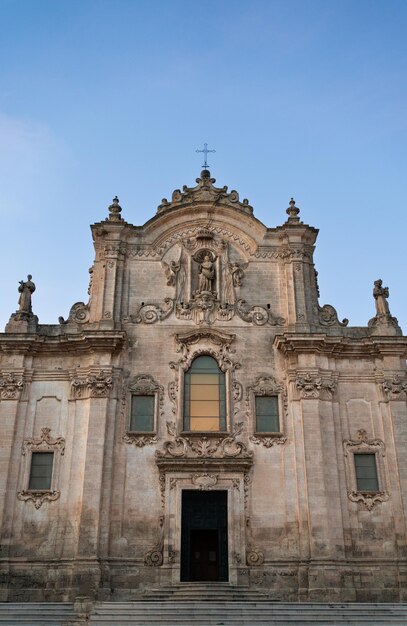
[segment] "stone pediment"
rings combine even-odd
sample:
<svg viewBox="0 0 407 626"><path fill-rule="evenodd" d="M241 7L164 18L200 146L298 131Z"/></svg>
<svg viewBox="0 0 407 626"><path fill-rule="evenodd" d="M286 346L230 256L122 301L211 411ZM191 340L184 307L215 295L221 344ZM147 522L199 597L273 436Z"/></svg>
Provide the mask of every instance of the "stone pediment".
<svg viewBox="0 0 407 626"><path fill-rule="evenodd" d="M240 202L238 192L234 190L228 192L228 187L224 186L220 188L213 186L217 179L211 178L209 170L203 170L200 177L196 179L197 186L191 187L184 185L182 191L177 189L173 192L171 203L165 197L157 209L157 213L160 214L171 209L179 208L199 203L208 203L214 205L220 204L224 206L229 206L232 208L241 210L250 215L253 215L253 209L249 204L247 198Z"/></svg>

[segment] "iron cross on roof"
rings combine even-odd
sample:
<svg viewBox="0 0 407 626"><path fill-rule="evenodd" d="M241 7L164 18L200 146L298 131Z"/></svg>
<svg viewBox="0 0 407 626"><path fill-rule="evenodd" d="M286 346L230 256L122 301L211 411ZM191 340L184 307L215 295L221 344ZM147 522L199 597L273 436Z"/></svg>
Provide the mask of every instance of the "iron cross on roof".
<svg viewBox="0 0 407 626"><path fill-rule="evenodd" d="M205 169L209 168L208 167L207 158L207 154L210 153L214 153L217 151L215 150L211 150L207 148L208 143L204 143L204 147L203 150L201 150L197 149L196 152L199 153L204 153L204 161L205 161L202 167Z"/></svg>

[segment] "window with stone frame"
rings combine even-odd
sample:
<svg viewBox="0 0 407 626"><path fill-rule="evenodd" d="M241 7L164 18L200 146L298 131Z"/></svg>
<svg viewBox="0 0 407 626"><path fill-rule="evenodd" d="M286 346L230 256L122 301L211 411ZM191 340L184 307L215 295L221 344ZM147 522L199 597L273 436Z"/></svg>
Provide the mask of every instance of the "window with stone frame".
<svg viewBox="0 0 407 626"><path fill-rule="evenodd" d="M355 438L343 441L344 450L345 466L348 498L353 502L362 504L370 511L376 503L385 502L389 499L389 494L387 488L385 461L385 445L382 439L368 437L366 430L358 430Z"/></svg>
<svg viewBox="0 0 407 626"><path fill-rule="evenodd" d="M164 389L153 377L148 374L141 374L136 376L124 385L122 399L122 414L124 431L123 434L123 439L126 443L133 444L140 447L158 442L156 436L159 418L163 415Z"/></svg>
<svg viewBox="0 0 407 626"><path fill-rule="evenodd" d="M51 434L51 429L47 427L41 428L41 435L24 440L22 448L22 471L20 475L20 488L17 494L18 499L24 501L32 501L37 509L41 507L44 502L57 500L60 496L59 486L60 476L61 459L64 455L65 449L65 439L61 437L53 438Z"/></svg>
<svg viewBox="0 0 407 626"><path fill-rule="evenodd" d="M278 395L255 395L255 432L264 434L267 433L280 433L279 401Z"/></svg>
<svg viewBox="0 0 407 626"><path fill-rule="evenodd" d="M217 362L211 355L200 355L193 360L190 368L184 374L183 428L184 432L226 432L226 387L225 374L220 368Z"/></svg>

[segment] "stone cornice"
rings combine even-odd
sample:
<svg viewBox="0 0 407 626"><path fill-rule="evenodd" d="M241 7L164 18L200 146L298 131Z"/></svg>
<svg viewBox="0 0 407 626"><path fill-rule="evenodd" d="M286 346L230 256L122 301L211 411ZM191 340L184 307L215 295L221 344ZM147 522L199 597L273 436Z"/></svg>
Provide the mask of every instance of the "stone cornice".
<svg viewBox="0 0 407 626"><path fill-rule="evenodd" d="M118 350L123 346L126 334L121 331L115 331L97 330L95 331L86 331L79 334L63 334L56 336L46 336L34 334L30 335L25 334L5 333L0 335L0 351L7 353L10 352L30 354L49 353L73 353L77 354L90 353L102 351L114 352Z"/></svg>
<svg viewBox="0 0 407 626"><path fill-rule="evenodd" d="M351 358L369 357L390 355L403 357L407 357L407 337L401 336L374 336L359 338L355 338L343 336L336 336L321 334L301 334L283 333L285 334L275 336L273 345L284 354L317 353L321 354Z"/></svg>
<svg viewBox="0 0 407 626"><path fill-rule="evenodd" d="M246 472L252 467L254 462L252 457L225 458L205 457L190 458L158 457L156 463L160 471L164 471L185 472L205 470L216 471L242 471Z"/></svg>

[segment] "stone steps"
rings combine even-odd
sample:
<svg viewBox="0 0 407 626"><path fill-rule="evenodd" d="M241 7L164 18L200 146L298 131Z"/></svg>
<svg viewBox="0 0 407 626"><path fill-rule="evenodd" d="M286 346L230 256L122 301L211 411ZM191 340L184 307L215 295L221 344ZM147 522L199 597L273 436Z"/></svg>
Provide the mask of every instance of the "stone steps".
<svg viewBox="0 0 407 626"><path fill-rule="evenodd" d="M170 626L174 625L185 626L301 626L309 626L316 624L333 626L343 624L349 624L353 626L388 626L395 624L407 626L407 604L370 604L296 603L248 602L202 602L198 601L176 602L145 602L97 602L94 610L90 617L89 626Z"/></svg>
<svg viewBox="0 0 407 626"><path fill-rule="evenodd" d="M82 623L75 614L73 603L32 602L11 602L9 603L0 603L0 626L30 625L35 626L81 626Z"/></svg>

